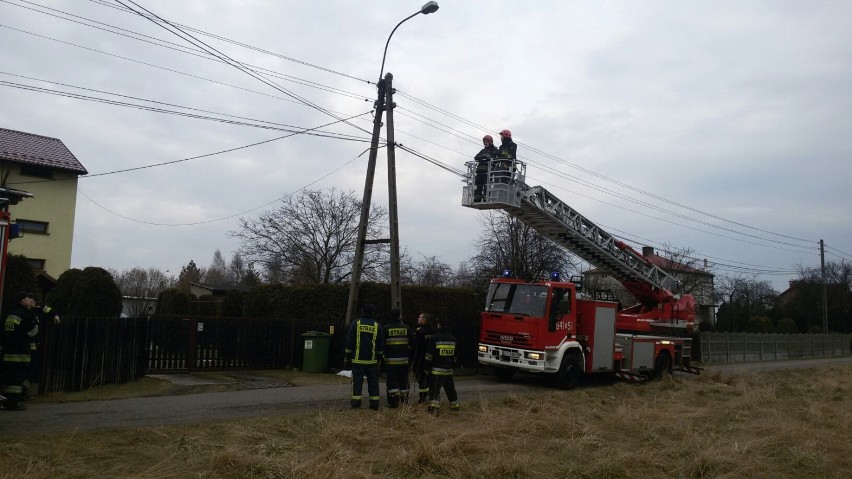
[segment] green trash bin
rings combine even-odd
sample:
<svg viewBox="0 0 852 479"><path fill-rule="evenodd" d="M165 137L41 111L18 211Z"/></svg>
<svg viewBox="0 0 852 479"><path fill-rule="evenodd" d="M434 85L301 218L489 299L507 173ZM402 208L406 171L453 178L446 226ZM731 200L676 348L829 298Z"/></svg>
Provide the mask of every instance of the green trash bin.
<svg viewBox="0 0 852 479"><path fill-rule="evenodd" d="M304 341L303 365L302 370L305 372L321 373L326 371L328 363L329 347L332 335L328 333L315 331L309 331L302 334Z"/></svg>

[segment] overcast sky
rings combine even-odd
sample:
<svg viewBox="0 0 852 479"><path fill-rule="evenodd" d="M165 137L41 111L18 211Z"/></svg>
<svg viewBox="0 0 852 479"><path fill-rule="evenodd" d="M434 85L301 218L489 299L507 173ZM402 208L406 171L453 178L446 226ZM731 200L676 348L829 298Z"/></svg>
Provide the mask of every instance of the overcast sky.
<svg viewBox="0 0 852 479"><path fill-rule="evenodd" d="M709 262L717 276L756 273L782 291L798 265L819 267L819 239L827 241L826 261L852 260L852 160L852 2L844 1L583 1L441 1L438 13L413 17L398 29L390 42L385 71L394 73L396 142L458 170L481 148L480 137L507 128L513 132L521 159L528 162L528 184L540 184L598 225L636 246L688 248ZM1 1L0 10L0 127L60 138L91 173L79 181L72 267L157 267L175 274L191 259L205 268L218 248L228 260L240 244L229 236L241 217L252 218L303 187L363 192L367 143L303 134L228 153L118 174L96 174L190 158L276 138L284 132L140 110L13 88L11 83L153 106L145 101L108 95L116 94L214 112L198 115L243 117L248 122L314 128L337 120L223 63L186 53L191 44L110 0ZM370 132L370 113L386 39L397 22L420 9L420 1L145 0L137 3L169 21L244 44L247 48L199 33L193 35L240 62L270 70L281 89L343 117L365 114L351 124ZM454 266L471 256L480 229L477 212L460 206L462 182L455 174L398 149L397 158L401 246L415 259L433 255ZM387 206L386 169L381 149L373 202ZM365 141L370 134L343 123L322 129Z"/></svg>

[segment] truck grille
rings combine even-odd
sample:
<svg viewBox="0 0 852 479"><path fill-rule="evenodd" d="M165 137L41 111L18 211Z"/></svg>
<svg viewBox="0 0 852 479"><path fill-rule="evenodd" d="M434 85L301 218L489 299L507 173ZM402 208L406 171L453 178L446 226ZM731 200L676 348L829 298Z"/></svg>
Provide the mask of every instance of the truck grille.
<svg viewBox="0 0 852 479"><path fill-rule="evenodd" d="M485 330L485 337L486 341L492 343L509 344L520 347L530 347L530 337L523 335L509 334Z"/></svg>

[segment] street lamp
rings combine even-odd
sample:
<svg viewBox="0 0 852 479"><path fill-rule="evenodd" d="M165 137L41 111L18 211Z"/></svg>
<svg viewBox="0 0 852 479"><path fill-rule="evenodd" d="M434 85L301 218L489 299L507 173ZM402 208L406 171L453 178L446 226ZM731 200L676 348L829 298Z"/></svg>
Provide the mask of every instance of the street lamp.
<svg viewBox="0 0 852 479"><path fill-rule="evenodd" d="M387 95L388 113L388 136L387 140L388 156L388 176L390 240L370 240L369 243L389 242L391 251L391 301L392 309L401 309L399 267L399 249L395 171L395 150L393 135L392 110L393 106L392 97L393 90L390 86L393 76L389 73L383 79L385 61L390 40L396 30L403 23L417 15L434 13L439 7L437 2L429 1L418 11L399 22L390 33L385 45L377 87L378 93L377 97L369 158L355 250L350 283L350 289L346 317L346 324L351 323L357 304L362 270L367 227L369 216L380 132L382 124L382 115L385 109Z"/></svg>

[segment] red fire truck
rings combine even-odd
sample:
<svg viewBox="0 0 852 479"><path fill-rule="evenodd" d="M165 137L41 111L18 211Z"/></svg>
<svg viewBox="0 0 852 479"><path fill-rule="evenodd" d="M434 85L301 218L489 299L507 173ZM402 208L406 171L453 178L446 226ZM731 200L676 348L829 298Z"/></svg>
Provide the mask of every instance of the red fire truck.
<svg viewBox="0 0 852 479"><path fill-rule="evenodd" d="M524 162L502 160L486 166L468 163L462 205L479 210L502 209L591 264L603 269L616 278L638 299L639 304L621 310L610 292L584 292L579 278L564 282L557 272L546 280L531 282L513 278L509 272L491 282L481 317L478 358L481 364L491 366L498 377L509 378L517 371L549 375L560 388L574 387L584 374L607 373L623 379L642 381L676 370L698 374L698 369L690 366L691 341L687 334L692 331L695 319L695 300L690 294L674 294L679 288L678 281L627 245L608 234L540 186L531 187L525 184L525 166Z"/></svg>

